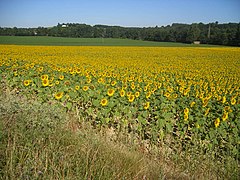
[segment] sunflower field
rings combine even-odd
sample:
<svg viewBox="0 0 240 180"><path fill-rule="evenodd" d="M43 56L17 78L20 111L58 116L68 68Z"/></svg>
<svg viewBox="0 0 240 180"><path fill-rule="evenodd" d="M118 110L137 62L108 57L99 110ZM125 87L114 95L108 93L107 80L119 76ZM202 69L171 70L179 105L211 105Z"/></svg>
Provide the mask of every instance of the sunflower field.
<svg viewBox="0 0 240 180"><path fill-rule="evenodd" d="M79 119L90 122L95 128L110 127L118 131L137 134L140 139L149 141L150 144L156 144L170 138L180 143L183 148L185 144L197 143L209 150L219 147L222 153L227 153L234 157L239 157L240 135L240 49L236 48L170 47L103 47L39 46L26 46L0 45L0 77L2 89L6 86L20 96L37 99L41 102L49 102L49 105L56 104L65 111L74 111L79 115Z"/></svg>

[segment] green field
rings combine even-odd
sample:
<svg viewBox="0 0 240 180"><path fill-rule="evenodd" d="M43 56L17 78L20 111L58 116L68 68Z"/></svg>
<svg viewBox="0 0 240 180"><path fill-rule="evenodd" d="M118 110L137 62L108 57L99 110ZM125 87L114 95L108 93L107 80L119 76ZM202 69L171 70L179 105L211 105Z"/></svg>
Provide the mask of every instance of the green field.
<svg viewBox="0 0 240 180"><path fill-rule="evenodd" d="M160 47L217 47L214 45L197 45L180 43L168 42L154 42L150 41L134 40L127 39L105 38L67 38L61 37L31 36L0 36L0 44L21 45L32 45L61 46L139 46Z"/></svg>

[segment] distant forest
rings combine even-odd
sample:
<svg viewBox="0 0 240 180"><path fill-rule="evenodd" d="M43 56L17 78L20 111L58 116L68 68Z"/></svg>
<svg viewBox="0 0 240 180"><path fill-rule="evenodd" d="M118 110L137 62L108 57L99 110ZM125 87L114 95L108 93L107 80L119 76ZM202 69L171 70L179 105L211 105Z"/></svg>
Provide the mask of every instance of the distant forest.
<svg viewBox="0 0 240 180"><path fill-rule="evenodd" d="M0 35L9 36L42 36L65 37L94 38L126 38L130 39L139 40L169 42L173 42L192 43L195 41L200 41L201 44L212 44L221 45L240 46L240 23L234 23L220 24L217 22L206 24L200 23L186 24L174 23L170 25L158 27L145 27L141 28L135 27L122 27L118 26L96 25L93 26L85 24L73 23L64 23L51 27L25 28L6 28L0 27Z"/></svg>

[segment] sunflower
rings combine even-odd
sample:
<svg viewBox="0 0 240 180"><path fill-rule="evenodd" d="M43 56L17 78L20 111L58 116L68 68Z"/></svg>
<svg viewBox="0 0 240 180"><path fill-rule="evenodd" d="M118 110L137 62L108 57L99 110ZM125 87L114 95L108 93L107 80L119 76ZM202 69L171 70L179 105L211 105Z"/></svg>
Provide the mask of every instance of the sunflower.
<svg viewBox="0 0 240 180"><path fill-rule="evenodd" d="M203 105L201 106L206 107L208 103L208 99L206 98L205 97L202 101Z"/></svg>
<svg viewBox="0 0 240 180"><path fill-rule="evenodd" d="M115 91L114 89L108 89L108 93L107 91L108 96L113 96L113 95Z"/></svg>
<svg viewBox="0 0 240 180"><path fill-rule="evenodd" d="M91 83L92 79L91 81L91 78L88 78L87 81L88 84Z"/></svg>
<svg viewBox="0 0 240 180"><path fill-rule="evenodd" d="M222 115L222 120L225 121L228 119L228 112L224 112L223 117Z"/></svg>
<svg viewBox="0 0 240 180"><path fill-rule="evenodd" d="M236 99L234 98L231 99L231 104L234 105L236 104Z"/></svg>
<svg viewBox="0 0 240 180"><path fill-rule="evenodd" d="M79 68L78 69L77 67L76 72L78 75L81 71L81 69Z"/></svg>
<svg viewBox="0 0 240 180"><path fill-rule="evenodd" d="M130 92L127 92L127 95L128 97L132 95L132 92L128 91Z"/></svg>
<svg viewBox="0 0 240 180"><path fill-rule="evenodd" d="M125 83L122 87L123 89L127 89L128 85L126 84Z"/></svg>
<svg viewBox="0 0 240 180"><path fill-rule="evenodd" d="M221 119L217 118L214 123L216 128L220 125L220 120Z"/></svg>
<svg viewBox="0 0 240 180"><path fill-rule="evenodd" d="M187 115L189 114L184 114L184 120L187 121L189 116Z"/></svg>
<svg viewBox="0 0 240 180"><path fill-rule="evenodd" d="M131 85L131 89L134 90L135 89L135 85L133 85L135 84Z"/></svg>
<svg viewBox="0 0 240 180"><path fill-rule="evenodd" d="M193 106L197 103L193 101L192 103L191 101L190 107L193 108Z"/></svg>
<svg viewBox="0 0 240 180"><path fill-rule="evenodd" d="M140 96L140 92L138 91L135 93L135 97L139 98L138 97Z"/></svg>
<svg viewBox="0 0 240 180"><path fill-rule="evenodd" d="M189 113L189 109L187 108L184 109L184 114L188 114Z"/></svg>
<svg viewBox="0 0 240 180"><path fill-rule="evenodd" d="M231 109L230 106L225 106L224 109L224 111L229 111Z"/></svg>
<svg viewBox="0 0 240 180"><path fill-rule="evenodd" d="M204 115L207 116L209 113L210 108L207 108Z"/></svg>
<svg viewBox="0 0 240 180"><path fill-rule="evenodd" d="M150 106L150 102L146 102L144 106L144 110L145 108L147 110Z"/></svg>
<svg viewBox="0 0 240 180"><path fill-rule="evenodd" d="M120 92L120 96L123 97L125 96L125 91L122 89Z"/></svg>
<svg viewBox="0 0 240 180"><path fill-rule="evenodd" d="M170 93L168 92L167 92L163 95L168 98L170 97Z"/></svg>
<svg viewBox="0 0 240 180"><path fill-rule="evenodd" d="M128 102L133 102L135 98L135 96L134 95L130 95L128 99L130 101Z"/></svg>
<svg viewBox="0 0 240 180"><path fill-rule="evenodd" d="M71 75L75 74L76 72L72 69L69 71Z"/></svg>
<svg viewBox="0 0 240 180"><path fill-rule="evenodd" d="M59 92L54 95L55 99L59 100L60 99L63 97L63 92Z"/></svg>
<svg viewBox="0 0 240 180"><path fill-rule="evenodd" d="M179 92L183 93L184 92L184 88L182 87L180 87L179 90Z"/></svg>
<svg viewBox="0 0 240 180"><path fill-rule="evenodd" d="M48 79L44 79L43 81L42 79L42 85L45 87L49 85L49 80Z"/></svg>
<svg viewBox="0 0 240 180"><path fill-rule="evenodd" d="M144 89L144 91L147 91L148 90L148 86L145 86Z"/></svg>
<svg viewBox="0 0 240 180"><path fill-rule="evenodd" d="M103 82L103 78L99 78L98 81L98 83L102 83Z"/></svg>
<svg viewBox="0 0 240 180"><path fill-rule="evenodd" d="M63 83L67 86L71 85L70 84L70 81L66 81Z"/></svg>
<svg viewBox="0 0 240 180"><path fill-rule="evenodd" d="M147 92L146 97L147 99L150 98L151 94L151 92Z"/></svg>
<svg viewBox="0 0 240 180"><path fill-rule="evenodd" d="M106 106L108 104L108 100L105 98L103 99L102 99L100 103L102 106Z"/></svg>
<svg viewBox="0 0 240 180"><path fill-rule="evenodd" d="M25 85L23 86L29 86L31 81L29 80L24 80L23 84Z"/></svg>
<svg viewBox="0 0 240 180"><path fill-rule="evenodd" d="M64 78L63 74L62 76L61 74L59 77L60 80L63 80Z"/></svg>
<svg viewBox="0 0 240 180"><path fill-rule="evenodd" d="M83 90L86 91L90 88L87 86L83 86Z"/></svg>
<svg viewBox="0 0 240 180"><path fill-rule="evenodd" d="M176 99L177 99L178 95L179 94L174 93L176 94L173 94L173 98Z"/></svg>
<svg viewBox="0 0 240 180"><path fill-rule="evenodd" d="M40 72L44 71L43 70L43 67L39 67L38 70Z"/></svg>
<svg viewBox="0 0 240 180"><path fill-rule="evenodd" d="M48 75L44 74L46 75L42 75L41 78L43 80L48 80Z"/></svg>
<svg viewBox="0 0 240 180"><path fill-rule="evenodd" d="M80 86L76 85L75 88L75 90L79 90L80 88Z"/></svg>
<svg viewBox="0 0 240 180"><path fill-rule="evenodd" d="M61 82L58 81L56 81L55 84L57 85Z"/></svg>
<svg viewBox="0 0 240 180"><path fill-rule="evenodd" d="M218 96L217 99L219 101L221 101L222 97L220 96Z"/></svg>
<svg viewBox="0 0 240 180"><path fill-rule="evenodd" d="M95 88L94 84L93 86L92 84L89 88L92 90L96 89Z"/></svg>
<svg viewBox="0 0 240 180"><path fill-rule="evenodd" d="M226 97L224 96L223 96L222 101L223 105L226 101Z"/></svg>
<svg viewBox="0 0 240 180"><path fill-rule="evenodd" d="M111 86L115 86L117 82L116 81L112 81L111 84Z"/></svg>

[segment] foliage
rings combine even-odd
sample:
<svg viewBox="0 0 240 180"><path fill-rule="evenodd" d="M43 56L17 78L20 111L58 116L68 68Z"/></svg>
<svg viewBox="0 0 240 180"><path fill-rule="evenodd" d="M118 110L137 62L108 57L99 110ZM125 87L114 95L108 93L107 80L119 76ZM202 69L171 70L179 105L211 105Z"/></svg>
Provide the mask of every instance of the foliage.
<svg viewBox="0 0 240 180"><path fill-rule="evenodd" d="M134 39L152 41L171 42L192 43L197 40L204 44L212 44L223 45L240 46L240 24L238 23L218 24L218 22L214 23L205 24L201 23L185 24L173 23L172 25L157 27L150 27L136 28L115 26L97 25L92 26L84 24L72 23L67 23L59 24L56 26L48 28L44 27L32 28L0 28L0 35L15 36L42 36L65 37L92 38L113 38Z"/></svg>

